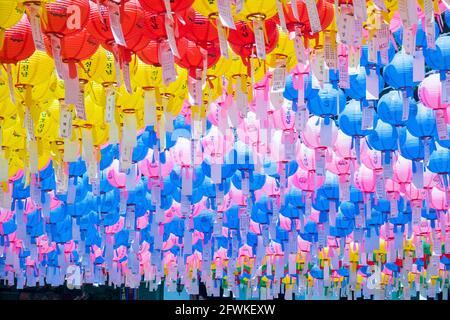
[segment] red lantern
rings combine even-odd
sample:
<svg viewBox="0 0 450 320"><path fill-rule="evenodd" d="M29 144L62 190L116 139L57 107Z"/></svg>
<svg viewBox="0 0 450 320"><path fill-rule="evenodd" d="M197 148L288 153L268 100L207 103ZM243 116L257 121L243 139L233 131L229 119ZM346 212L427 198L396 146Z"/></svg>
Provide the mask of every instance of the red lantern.
<svg viewBox="0 0 450 320"><path fill-rule="evenodd" d="M76 34L69 36L64 37L60 42L61 48L61 55L62 61L69 64L69 70L72 74L72 70L76 63L89 58L95 53L99 46L99 41L93 36L85 29ZM44 34L44 39L46 47L47 53L52 56L51 42Z"/></svg>
<svg viewBox="0 0 450 320"><path fill-rule="evenodd" d="M188 69L191 77L196 78L196 70L203 70L205 58L206 58L207 67L209 68L215 64L219 60L220 56L220 48L214 43L209 44L204 47L201 47L186 38L179 38L177 41L177 46L179 50L180 57L175 57L175 62L180 66L184 68Z"/></svg>
<svg viewBox="0 0 450 320"><path fill-rule="evenodd" d="M184 25L180 25L180 28L184 34L184 37L200 45L204 44L218 41L218 31L210 19L200 14L193 9L189 8L184 12L182 16L185 23Z"/></svg>
<svg viewBox="0 0 450 320"><path fill-rule="evenodd" d="M164 0L139 0L143 8L148 11L157 14L166 13L166 7L164 3ZM194 1L195 0L169 0L172 12L179 12L184 10L191 6Z"/></svg>
<svg viewBox="0 0 450 320"><path fill-rule="evenodd" d="M84 29L89 19L89 4L88 0L56 0L58 1L46 3L46 7L47 19L41 19L42 23L42 28L45 33L61 36L72 35Z"/></svg>
<svg viewBox="0 0 450 320"><path fill-rule="evenodd" d="M231 47L234 52L242 57L245 62L256 52L255 35L252 28L252 24L242 21L235 23L237 30L230 30L228 37L228 41ZM265 41L266 53L270 53L276 46L279 37L276 21L278 21L274 18L264 21L265 35Z"/></svg>
<svg viewBox="0 0 450 320"><path fill-rule="evenodd" d="M292 32L296 31L297 26L303 34L309 34L311 30L307 8L304 0L297 0L297 8L298 12L299 20L296 19L293 12L291 4L284 6L283 5L283 9L286 21L286 25L289 31ZM325 0L317 0L316 5L321 25L322 30L325 30L331 23L333 19L334 15L333 3L329 1Z"/></svg>
<svg viewBox="0 0 450 320"><path fill-rule="evenodd" d="M149 40L146 34L145 23L145 16L139 3L137 0L130 0L120 7L121 12L120 19L123 35L128 48L133 51L138 51L145 47ZM111 48L114 43L114 37L110 26L110 22L108 8L104 6L100 6L100 12L96 3L90 0L90 17L87 26L87 30L94 36L107 46L104 46L107 48Z"/></svg>
<svg viewBox="0 0 450 320"><path fill-rule="evenodd" d="M140 59L142 61L147 64L157 66L157 67L161 66L159 59L159 50L160 42L155 41L151 40L147 46L143 49L137 52L136 53Z"/></svg>
<svg viewBox="0 0 450 320"><path fill-rule="evenodd" d="M166 15L162 14L156 14L149 11L145 11L145 22L148 33L149 32L148 36L153 40L158 41L162 41L168 38L166 30ZM177 15L174 18L174 32L176 37L180 37L184 36L184 30L179 27L182 25L179 21Z"/></svg>
<svg viewBox="0 0 450 320"><path fill-rule="evenodd" d="M14 26L6 30L5 33L3 46L0 51L0 63L14 64L31 56L35 52L35 47L32 36L31 26L26 16L23 16L21 20Z"/></svg>

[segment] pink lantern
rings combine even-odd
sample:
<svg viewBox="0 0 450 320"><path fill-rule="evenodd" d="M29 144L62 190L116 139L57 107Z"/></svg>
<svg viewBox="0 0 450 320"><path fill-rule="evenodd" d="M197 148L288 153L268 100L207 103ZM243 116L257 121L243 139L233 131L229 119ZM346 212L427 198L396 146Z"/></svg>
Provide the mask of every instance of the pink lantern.
<svg viewBox="0 0 450 320"><path fill-rule="evenodd" d="M341 158L354 160L356 159L356 155L354 153L354 148L352 148L352 137L345 134L340 130L338 132L337 138L333 147L333 149L337 156L341 157Z"/></svg>
<svg viewBox="0 0 450 320"><path fill-rule="evenodd" d="M448 210L449 206L445 192L440 190L437 188L433 188L430 195L430 207L436 210L440 211L444 211Z"/></svg>
<svg viewBox="0 0 450 320"><path fill-rule="evenodd" d="M120 167L120 163L118 159L114 159L110 166L107 170L107 179L109 183L113 186L117 188L122 189L126 187L127 176L125 172L120 172L119 167ZM137 174L135 178L135 183L138 183L140 179L140 174Z"/></svg>
<svg viewBox="0 0 450 320"><path fill-rule="evenodd" d="M442 96L442 87L439 73L433 73L425 78L420 84L418 90L418 94L419 98L423 105L434 110L436 121L436 125L438 132L439 137L448 137L447 126L444 124L449 122L447 111L450 105L442 103L441 94Z"/></svg>
<svg viewBox="0 0 450 320"><path fill-rule="evenodd" d="M412 162L409 160L399 155L397 161L394 163L393 168L394 173L393 178L393 180L400 184L400 192L405 192L405 185L411 183L413 174L412 171Z"/></svg>
<svg viewBox="0 0 450 320"><path fill-rule="evenodd" d="M158 178L159 174L158 163L152 160L154 154L153 149L149 149L146 157L141 161L138 164L139 169L142 174L150 178ZM166 159L165 163L159 162L161 169L161 177L165 177L169 175L173 168L173 161L169 152L166 152L165 155Z"/></svg>
<svg viewBox="0 0 450 320"><path fill-rule="evenodd" d="M201 139L201 141L203 148L203 154L207 156L210 159L212 163L221 164L224 162L224 157L232 150L234 143L234 137L229 129L225 132L221 132L217 126L212 126L209 130L207 135Z"/></svg>

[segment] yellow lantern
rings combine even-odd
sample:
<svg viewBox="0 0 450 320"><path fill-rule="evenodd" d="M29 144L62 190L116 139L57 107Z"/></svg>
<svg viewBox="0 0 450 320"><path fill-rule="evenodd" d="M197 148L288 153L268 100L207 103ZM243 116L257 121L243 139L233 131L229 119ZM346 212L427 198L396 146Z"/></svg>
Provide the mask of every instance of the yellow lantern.
<svg viewBox="0 0 450 320"><path fill-rule="evenodd" d="M242 10L237 14L237 18L241 20L248 20L259 19L266 20L271 18L277 14L276 0L263 0L265 1L257 0L243 0L243 6Z"/></svg>
<svg viewBox="0 0 450 320"><path fill-rule="evenodd" d="M21 4L20 4L15 0L11 0L7 1L0 1L0 49L3 45L3 43L5 32L5 30L17 24L22 17L25 12L25 7Z"/></svg>

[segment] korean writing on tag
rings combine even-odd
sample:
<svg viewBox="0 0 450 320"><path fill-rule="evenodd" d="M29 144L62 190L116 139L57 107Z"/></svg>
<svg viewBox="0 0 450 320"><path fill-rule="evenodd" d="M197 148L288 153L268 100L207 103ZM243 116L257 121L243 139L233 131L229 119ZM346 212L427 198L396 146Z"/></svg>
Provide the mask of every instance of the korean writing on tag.
<svg viewBox="0 0 450 320"><path fill-rule="evenodd" d="M278 13L279 20L280 22L280 26L283 32L287 32L286 20L284 15L283 6L281 0L276 0L276 5ZM296 7L296 5L293 5L293 7Z"/></svg>
<svg viewBox="0 0 450 320"><path fill-rule="evenodd" d="M125 229L128 230L134 230L135 228L135 205L127 205L126 210L125 225Z"/></svg>
<svg viewBox="0 0 450 320"><path fill-rule="evenodd" d="M405 53L409 55L413 54L415 50L415 41L416 43L415 37L415 33L412 27L407 27L403 29L403 31L402 48Z"/></svg>
<svg viewBox="0 0 450 320"><path fill-rule="evenodd" d="M368 48L368 61L376 64L377 62L377 44L375 40L376 39L372 39L372 41L369 41Z"/></svg>
<svg viewBox="0 0 450 320"><path fill-rule="evenodd" d="M223 25L231 29L236 29L233 18L231 7L231 0L217 0L218 11L220 20Z"/></svg>
<svg viewBox="0 0 450 320"><path fill-rule="evenodd" d="M34 125L30 110L29 109L28 107L25 107L25 112L24 119L25 125L27 132L27 137L28 141L32 141L36 139L34 132Z"/></svg>
<svg viewBox="0 0 450 320"><path fill-rule="evenodd" d="M318 89L322 87L324 80L325 74L325 70L324 51L321 49L317 50L315 50L315 51L312 63L312 88L314 89Z"/></svg>
<svg viewBox="0 0 450 320"><path fill-rule="evenodd" d="M362 130L367 130L372 128L373 127L374 113L374 108L372 104L368 105L370 106L363 106L362 109Z"/></svg>
<svg viewBox="0 0 450 320"><path fill-rule="evenodd" d="M329 32L325 34L325 44L324 48L325 54L325 60L328 67L333 70L338 69L338 60L337 45L335 42L333 43L334 39L332 38L330 33Z"/></svg>
<svg viewBox="0 0 450 320"><path fill-rule="evenodd" d="M432 0L424 0L424 6L426 23L425 27L426 31L426 36L427 48L430 49L434 50L435 48L435 27L434 29L435 22L433 6L433 4Z"/></svg>
<svg viewBox="0 0 450 320"><path fill-rule="evenodd" d="M110 87L109 86L106 90L106 101L105 118L105 122L107 123L111 123L114 119L115 110L116 102L116 94L114 88Z"/></svg>
<svg viewBox="0 0 450 320"><path fill-rule="evenodd" d="M66 104L62 103L61 102L60 109L60 119L59 134L61 138L70 138L72 135L72 113L70 109Z"/></svg>
<svg viewBox="0 0 450 320"><path fill-rule="evenodd" d="M385 182L384 175L382 174L377 174L376 187L376 193L379 199L384 199L385 197L386 192L385 189Z"/></svg>
<svg viewBox="0 0 450 320"><path fill-rule="evenodd" d="M362 21L365 21L367 18L367 12L366 1L364 0L353 0L353 2L354 16L358 19Z"/></svg>
<svg viewBox="0 0 450 320"><path fill-rule="evenodd" d="M352 44L354 40L353 36L354 34L354 29L355 21L354 17L348 14L344 13L339 16L339 36L341 43L346 44Z"/></svg>
<svg viewBox="0 0 450 320"><path fill-rule="evenodd" d="M39 15L40 6L36 4L32 3L29 6L30 11L30 15L29 15L32 34L33 39L34 43L36 49L45 52L45 46L42 32L41 28L40 13Z"/></svg>
<svg viewBox="0 0 450 320"><path fill-rule="evenodd" d="M200 79L196 79L189 76L188 80L189 98L190 102L192 105L201 106L202 104L202 97L203 99L202 92L202 83Z"/></svg>
<svg viewBox="0 0 450 320"><path fill-rule="evenodd" d="M412 225L415 226L419 226L421 219L421 208L417 206L414 206L412 209Z"/></svg>
<svg viewBox="0 0 450 320"><path fill-rule="evenodd" d="M279 92L284 91L286 78L286 71L285 66L281 66L274 69L273 73L272 82L272 89L271 87L272 92Z"/></svg>
<svg viewBox="0 0 450 320"><path fill-rule="evenodd" d="M350 43L356 46L360 46L362 45L363 27L363 21L362 21L358 19L354 19L352 26L353 26L352 33L352 37Z"/></svg>
<svg viewBox="0 0 450 320"><path fill-rule="evenodd" d="M396 199L391 199L390 202L390 206L391 218L396 218L398 215L398 203Z"/></svg>
<svg viewBox="0 0 450 320"><path fill-rule="evenodd" d="M266 47L265 42L263 21L258 19L254 19L256 20L253 20L253 26L255 37L257 56L259 59L266 60Z"/></svg>
<svg viewBox="0 0 450 320"><path fill-rule="evenodd" d="M306 55L305 53L305 49L303 39L300 33L299 32L295 32L294 43L295 55L296 53L296 58L299 63L306 64L308 60Z"/></svg>
<svg viewBox="0 0 450 320"><path fill-rule="evenodd" d="M78 100L76 104L75 105L77 119L78 118L82 120L87 120L87 118L85 106L85 96L84 85L82 85L78 88L80 88L78 96Z"/></svg>
<svg viewBox="0 0 450 320"><path fill-rule="evenodd" d="M108 4L108 10L111 29L114 39L116 43L122 46L127 46L126 42L124 38L121 22L120 11L119 5L111 1L108 1L107 6Z"/></svg>
<svg viewBox="0 0 450 320"><path fill-rule="evenodd" d="M159 55L160 61L162 68L163 81L165 85L167 85L176 80L177 74L175 68L175 66L174 57L168 42L164 42L166 41L160 43L159 50Z"/></svg>
<svg viewBox="0 0 450 320"><path fill-rule="evenodd" d="M315 0L306 0L306 6L309 20L311 28L312 33L316 33L321 31L322 29L318 12L316 2Z"/></svg>
<svg viewBox="0 0 450 320"><path fill-rule="evenodd" d="M376 37L378 46L378 50L381 51L384 49L388 49L389 48L390 34L389 25L387 24L382 24L381 28L376 31Z"/></svg>
<svg viewBox="0 0 450 320"><path fill-rule="evenodd" d="M67 64L63 63L61 55L61 44L60 39L55 36L51 35L50 36L52 54L55 64L55 66L58 76L61 80L66 80L68 77L68 73Z"/></svg>
<svg viewBox="0 0 450 320"><path fill-rule="evenodd" d="M439 139L440 140L449 140L449 136L447 128L447 125L445 121L445 111L442 109L436 109L435 112L436 126Z"/></svg>
<svg viewBox="0 0 450 320"><path fill-rule="evenodd" d="M172 21L167 17L166 16L165 23L166 30L167 36L167 40L169 44L171 50L174 56L180 57L179 56L179 52L177 48L174 30L174 26L173 21Z"/></svg>
<svg viewBox="0 0 450 320"><path fill-rule="evenodd" d="M409 102L409 98L406 93L407 92L402 91L402 121L404 121L408 120L409 116L409 109L410 107Z"/></svg>
<svg viewBox="0 0 450 320"><path fill-rule="evenodd" d="M226 36L225 30L221 22L221 20L217 20L217 27L218 31L219 43L221 55L222 56L227 59L229 59L229 53L228 44Z"/></svg>
<svg viewBox="0 0 450 320"><path fill-rule="evenodd" d="M449 104L450 102L450 78L449 74L446 74L446 76L445 80L441 81L441 103L445 104ZM443 115L443 112L442 113Z"/></svg>
<svg viewBox="0 0 450 320"><path fill-rule="evenodd" d="M77 78L72 78L68 77L68 78L64 80L64 85L65 93L64 100L65 104L72 104L74 105L78 103L80 90L80 84L78 79Z"/></svg>
<svg viewBox="0 0 450 320"><path fill-rule="evenodd" d="M283 134L284 152L285 150L284 158L287 160L291 160L295 159L295 140L294 131L290 130L288 131L284 131Z"/></svg>
<svg viewBox="0 0 450 320"><path fill-rule="evenodd" d="M316 155L315 160L316 158L316 172L317 176L321 177L325 176L325 162L326 164L325 157L325 152L327 151L321 148L317 148L316 150L315 148Z"/></svg>
<svg viewBox="0 0 450 320"><path fill-rule="evenodd" d="M129 63L124 63L123 66L123 74L124 82L126 90L129 94L132 94L131 80L130 77L130 67Z"/></svg>

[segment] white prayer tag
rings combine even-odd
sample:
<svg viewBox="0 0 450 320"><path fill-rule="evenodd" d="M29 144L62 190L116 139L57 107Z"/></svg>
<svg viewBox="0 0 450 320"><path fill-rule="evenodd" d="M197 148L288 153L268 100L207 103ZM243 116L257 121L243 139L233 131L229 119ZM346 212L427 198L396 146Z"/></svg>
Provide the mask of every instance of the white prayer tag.
<svg viewBox="0 0 450 320"><path fill-rule="evenodd" d="M303 39L300 33L296 32L294 40L294 45L296 56L298 63L305 64L307 63L308 59L305 53L305 49Z"/></svg>
<svg viewBox="0 0 450 320"><path fill-rule="evenodd" d="M369 42L368 47L368 61L370 62L377 63L377 44L375 40L376 39L371 39L373 40Z"/></svg>
<svg viewBox="0 0 450 320"><path fill-rule="evenodd" d="M349 74L348 69L348 56L339 56L339 87L344 89L346 88L350 88Z"/></svg>
<svg viewBox="0 0 450 320"><path fill-rule="evenodd" d="M291 6L294 17L296 20L300 20L297 4L297 1L299 0L291 0L290 3L291 1Z"/></svg>
<svg viewBox="0 0 450 320"><path fill-rule="evenodd" d="M374 109L372 105L368 105L370 106L366 106L362 107L362 130L367 130L372 128L373 126L374 113Z"/></svg>
<svg viewBox="0 0 450 320"><path fill-rule="evenodd" d="M449 136L446 122L445 121L444 113L445 111L441 109L436 109L435 112L436 126L438 134L439 140L449 140Z"/></svg>
<svg viewBox="0 0 450 320"><path fill-rule="evenodd" d="M30 111L28 107L25 107L25 113L24 118L25 126L27 130L27 137L28 141L31 141L36 139L34 132L34 126L32 117Z"/></svg>
<svg viewBox="0 0 450 320"><path fill-rule="evenodd" d="M168 42L164 41L160 43L159 51L159 55L160 61L162 67L163 81L165 85L167 85L176 80L177 75L174 64L174 57L172 51Z"/></svg>
<svg viewBox="0 0 450 320"><path fill-rule="evenodd" d="M106 102L105 117L105 121L106 123L110 123L115 120L114 119L116 103L116 95L115 91L113 87L108 87L106 90Z"/></svg>
<svg viewBox="0 0 450 320"><path fill-rule="evenodd" d="M67 64L63 63L61 55L61 44L60 39L55 36L51 35L50 36L51 46L53 59L55 63L55 67L59 78L62 80L67 80L68 76ZM66 93L67 95L67 90Z"/></svg>
<svg viewBox="0 0 450 320"><path fill-rule="evenodd" d="M130 75L130 67L129 63L124 63L123 66L123 74L124 82L126 90L129 94L132 94L133 91L132 91Z"/></svg>
<svg viewBox="0 0 450 320"><path fill-rule="evenodd" d="M450 102L450 77L447 73L445 80L441 81L441 103L445 104L449 104Z"/></svg>
<svg viewBox="0 0 450 320"><path fill-rule="evenodd" d="M318 12L315 0L306 0L306 6L312 33L316 33L321 31L322 29Z"/></svg>
<svg viewBox="0 0 450 320"><path fill-rule="evenodd" d="M155 90L146 90L144 93L144 125L147 126L155 125L157 116L156 113L156 101Z"/></svg>
<svg viewBox="0 0 450 320"><path fill-rule="evenodd" d="M283 9L283 5L281 1L282 0L276 0L276 4L278 13L279 20L280 22L280 26L283 32L287 32L286 22ZM294 6L296 7L295 4Z"/></svg>
<svg viewBox="0 0 450 320"><path fill-rule="evenodd" d="M122 46L126 46L127 45L125 40L124 37L121 24L120 9L118 4L111 1L108 1L108 5L107 3L111 29L114 39L116 43Z"/></svg>
<svg viewBox="0 0 450 320"><path fill-rule="evenodd" d="M63 161L66 162L73 162L77 161L78 142L76 139L73 141L67 138L65 138L64 141L64 157Z"/></svg>
<svg viewBox="0 0 450 320"><path fill-rule="evenodd" d="M264 29L263 21L258 19L254 19L256 20L253 20L253 26L255 37L257 56L259 59L266 60L266 49L265 44Z"/></svg>
<svg viewBox="0 0 450 320"><path fill-rule="evenodd" d="M64 81L65 95L64 100L66 104L70 104L75 105L79 103L80 93L80 84L78 78L78 77L73 78L67 77Z"/></svg>
<svg viewBox="0 0 450 320"><path fill-rule="evenodd" d="M72 113L68 106L66 104L62 103L60 105L60 120L59 133L61 138L70 138L72 135Z"/></svg>
<svg viewBox="0 0 450 320"><path fill-rule="evenodd" d="M6 159L3 151L1 149L0 154L0 182L4 182L8 181L8 170L9 166L8 163L8 159Z"/></svg>
<svg viewBox="0 0 450 320"><path fill-rule="evenodd" d="M30 17L30 22L34 44L36 49L45 52L45 46L42 32L41 28L40 13L39 15L40 6L33 3L29 5L30 12L29 19Z"/></svg>
<svg viewBox="0 0 450 320"><path fill-rule="evenodd" d="M378 75L375 69L370 69L370 71L369 75L366 75L366 100L378 100L379 96L379 84Z"/></svg>
<svg viewBox="0 0 450 320"><path fill-rule="evenodd" d="M167 36L167 39L171 50L174 56L180 57L179 54L176 43L175 35L174 30L174 26L173 21L171 21L166 15L165 24Z"/></svg>
<svg viewBox="0 0 450 320"><path fill-rule="evenodd" d="M284 66L276 68L275 68L273 72L272 83L272 92L279 92L284 91L285 86L286 74L286 70Z"/></svg>
<svg viewBox="0 0 450 320"><path fill-rule="evenodd" d="M413 64L413 81L417 82L423 80L425 76L425 64L424 60L423 51L421 50L416 50L414 57Z"/></svg>
<svg viewBox="0 0 450 320"><path fill-rule="evenodd" d="M367 12L366 1L364 0L353 0L353 4L354 12L355 17L362 21L365 21L367 18Z"/></svg>
<svg viewBox="0 0 450 320"><path fill-rule="evenodd" d="M228 44L224 27L223 26L220 19L218 20L217 21L217 25L219 41L220 48L221 54L224 58L229 59L229 53Z"/></svg>
<svg viewBox="0 0 450 320"><path fill-rule="evenodd" d="M223 25L231 29L236 29L233 18L231 7L231 0L217 0L217 3L219 15L220 20Z"/></svg>
<svg viewBox="0 0 450 320"><path fill-rule="evenodd" d="M408 27L410 28L404 28L403 32L402 47L403 50L406 54L411 55L414 53L415 49L415 33L414 33L412 28Z"/></svg>
<svg viewBox="0 0 450 320"><path fill-rule="evenodd" d="M82 120L87 120L87 117L85 107L85 96L84 85L80 85L79 88L78 95L78 99L76 105L75 103L76 114L77 118L78 118Z"/></svg>

